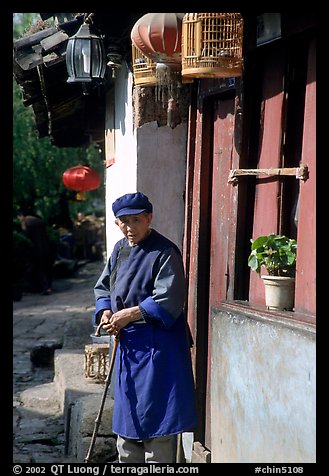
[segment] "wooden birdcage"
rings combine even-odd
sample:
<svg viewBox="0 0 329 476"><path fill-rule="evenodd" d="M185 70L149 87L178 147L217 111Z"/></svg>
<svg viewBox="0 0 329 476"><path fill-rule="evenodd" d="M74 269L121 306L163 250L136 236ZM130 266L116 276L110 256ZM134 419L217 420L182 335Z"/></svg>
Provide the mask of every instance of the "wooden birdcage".
<svg viewBox="0 0 329 476"><path fill-rule="evenodd" d="M156 76L156 63L145 55L132 43L132 61L134 80L135 85L144 86L152 86L156 85L157 81Z"/></svg>
<svg viewBox="0 0 329 476"><path fill-rule="evenodd" d="M182 76L192 78L209 78L232 77L241 76L243 63L242 53L243 35L243 19L240 13L186 13L183 19L182 26Z"/></svg>

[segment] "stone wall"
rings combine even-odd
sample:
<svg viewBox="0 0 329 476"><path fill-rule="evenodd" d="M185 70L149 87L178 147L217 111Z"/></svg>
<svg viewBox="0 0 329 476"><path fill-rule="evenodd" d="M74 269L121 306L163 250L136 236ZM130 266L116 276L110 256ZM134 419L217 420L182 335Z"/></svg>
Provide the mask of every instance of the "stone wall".
<svg viewBox="0 0 329 476"><path fill-rule="evenodd" d="M167 125L167 106L168 108L167 95L164 101L162 101L158 93L157 86L150 86L146 87L140 86L135 86L133 92L134 123L134 127L137 128L148 122L157 121L158 126L162 126ZM178 90L175 113L176 124L179 124L183 122L187 122L190 93L190 85L181 85Z"/></svg>

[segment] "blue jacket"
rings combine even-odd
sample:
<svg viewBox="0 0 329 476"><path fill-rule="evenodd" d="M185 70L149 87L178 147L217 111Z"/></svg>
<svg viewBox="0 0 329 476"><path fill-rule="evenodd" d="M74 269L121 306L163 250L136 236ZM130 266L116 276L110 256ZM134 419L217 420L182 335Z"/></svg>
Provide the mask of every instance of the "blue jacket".
<svg viewBox="0 0 329 476"><path fill-rule="evenodd" d="M112 427L113 432L127 438L142 439L191 431L196 428L196 415L193 378L188 335L188 327L184 313L185 281L183 265L181 255L176 245L153 229L151 233L143 242L131 247L125 237L115 245L109 261L95 286L96 309L95 318L102 309L110 309L114 312L125 307L139 306L143 316L142 320L131 324L121 330L119 347L116 362L115 400Z"/></svg>

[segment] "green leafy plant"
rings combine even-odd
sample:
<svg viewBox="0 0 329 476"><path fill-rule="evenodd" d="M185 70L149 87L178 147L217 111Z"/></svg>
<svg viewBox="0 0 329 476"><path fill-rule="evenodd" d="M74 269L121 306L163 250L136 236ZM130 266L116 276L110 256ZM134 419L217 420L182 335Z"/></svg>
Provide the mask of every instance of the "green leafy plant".
<svg viewBox="0 0 329 476"><path fill-rule="evenodd" d="M296 240L287 237L283 235L278 235L272 233L272 234L261 236L254 240L251 238L251 252L248 259L248 266L254 271L256 271L259 275L262 267L263 267L267 270L269 275L274 276L288 276L293 277L295 274L297 245Z"/></svg>

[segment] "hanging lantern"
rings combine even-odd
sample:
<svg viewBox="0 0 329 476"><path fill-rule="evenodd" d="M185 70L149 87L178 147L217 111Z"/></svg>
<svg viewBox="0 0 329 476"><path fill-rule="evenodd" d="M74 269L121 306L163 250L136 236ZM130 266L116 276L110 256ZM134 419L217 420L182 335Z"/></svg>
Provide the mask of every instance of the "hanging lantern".
<svg viewBox="0 0 329 476"><path fill-rule="evenodd" d="M132 61L134 80L135 85L144 86L153 86L157 83L156 74L156 63L145 55L132 43Z"/></svg>
<svg viewBox="0 0 329 476"><path fill-rule="evenodd" d="M67 71L69 76L67 80L68 83L81 83L102 82L104 79L107 61L103 42L101 38L91 31L91 28L87 21L91 14L83 24L75 35L69 38L66 53L66 61Z"/></svg>
<svg viewBox="0 0 329 476"><path fill-rule="evenodd" d="M181 67L181 37L183 13L148 13L139 19L135 24L131 32L131 39L134 45L148 57L157 63L164 63Z"/></svg>
<svg viewBox="0 0 329 476"><path fill-rule="evenodd" d="M241 76L242 70L243 19L240 13L188 13L183 17L182 28L182 76L192 78L220 78Z"/></svg>
<svg viewBox="0 0 329 476"><path fill-rule="evenodd" d="M156 82L156 100L162 101L163 107L167 104L168 125L175 128L175 121L172 120L173 114L173 105L177 102L180 92L180 87L182 82L181 69L181 38L183 13L148 13L139 19L135 24L131 32L131 36L132 44L148 58L156 64L155 70Z"/></svg>
<svg viewBox="0 0 329 476"><path fill-rule="evenodd" d="M183 13L148 13L139 19L135 24L131 32L131 36L132 44L146 56L156 64L156 70L157 98L165 103L167 98L176 96L177 83L181 81L181 37Z"/></svg>
<svg viewBox="0 0 329 476"><path fill-rule="evenodd" d="M101 177L96 170L84 165L77 165L77 166L67 169L63 174L62 178L64 185L68 188L77 192L77 200L81 200L85 199L85 192L88 191L97 189L100 185L101 181Z"/></svg>

